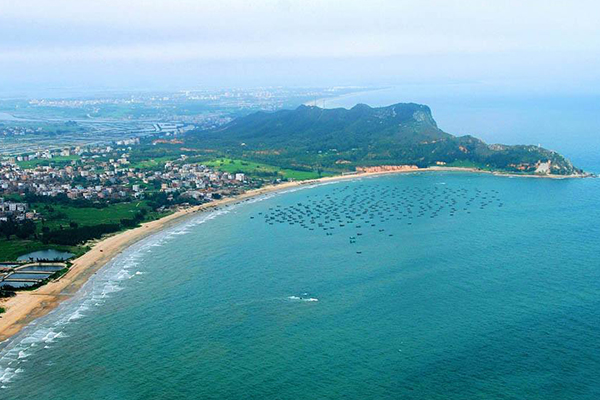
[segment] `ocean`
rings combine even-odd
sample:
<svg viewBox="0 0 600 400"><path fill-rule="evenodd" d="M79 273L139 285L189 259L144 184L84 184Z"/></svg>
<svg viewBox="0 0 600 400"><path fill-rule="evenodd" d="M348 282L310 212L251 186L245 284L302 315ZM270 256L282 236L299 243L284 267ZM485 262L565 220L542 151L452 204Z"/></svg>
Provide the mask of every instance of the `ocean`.
<svg viewBox="0 0 600 400"><path fill-rule="evenodd" d="M98 273L70 300L5 344L0 355L0 398L8 400L163 399L401 399L600 399L600 207L600 179L559 180L499 177L485 174L438 172L391 175L304 187L262 197L199 216L150 237L129 248ZM585 169L600 172L592 147L555 142L556 151L562 148ZM437 120L443 130L451 121L451 113Z"/></svg>

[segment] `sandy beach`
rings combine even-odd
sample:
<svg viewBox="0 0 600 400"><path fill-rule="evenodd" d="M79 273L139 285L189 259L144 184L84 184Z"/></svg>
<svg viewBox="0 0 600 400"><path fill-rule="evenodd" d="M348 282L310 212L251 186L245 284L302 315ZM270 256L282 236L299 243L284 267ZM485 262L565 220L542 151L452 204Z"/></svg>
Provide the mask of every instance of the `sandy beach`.
<svg viewBox="0 0 600 400"><path fill-rule="evenodd" d="M150 235L199 213L213 209L217 207L240 202L255 197L300 186L352 178L374 175L376 174L355 174L349 175L322 178L317 180L288 182L248 191L238 196L221 199L201 205L183 209L157 220L145 223L138 227L105 238L95 243L90 251L73 261L73 265L67 273L59 279L32 291L17 292L15 297L3 300L0 305L6 309L5 313L0 315L0 341L4 341L17 333L24 327L35 319L45 315L65 300L74 295L91 276L116 256L128 247Z"/></svg>
<svg viewBox="0 0 600 400"><path fill-rule="evenodd" d="M165 228L178 223L200 212L208 211L217 207L240 202L258 196L302 186L349 179L354 179L388 174L407 173L415 173L429 171L454 171L484 173L488 172L474 169L443 167L434 167L430 168L382 171L353 174L321 178L316 180L292 182L288 182L248 191L238 196L222 199L205 204L184 209L157 220L145 223L138 227L105 238L93 245L92 249L74 261L68 273L59 279L37 289L33 291L18 292L14 298L4 299L0 305L6 309L5 313L0 316L0 341L4 341L17 333L33 320L47 314L62 302L75 294L89 278L112 259L128 247L144 238ZM495 175L507 176L502 174ZM523 175L514 175L519 177Z"/></svg>

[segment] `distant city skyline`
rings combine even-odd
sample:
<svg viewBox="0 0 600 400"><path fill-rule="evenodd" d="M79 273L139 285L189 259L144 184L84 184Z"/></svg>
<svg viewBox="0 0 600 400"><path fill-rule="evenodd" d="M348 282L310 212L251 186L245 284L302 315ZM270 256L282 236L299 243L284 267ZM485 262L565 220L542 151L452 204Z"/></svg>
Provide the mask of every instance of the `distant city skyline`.
<svg viewBox="0 0 600 400"><path fill-rule="evenodd" d="M580 0L568 2L527 1L393 1L389 0L357 1L252 1L228 0L216 2L200 1L60 1L25 0L0 2L0 85L4 93L65 88L98 89L171 89L217 87L372 85L467 85L490 91L600 94L600 26L597 22L600 6L596 1Z"/></svg>

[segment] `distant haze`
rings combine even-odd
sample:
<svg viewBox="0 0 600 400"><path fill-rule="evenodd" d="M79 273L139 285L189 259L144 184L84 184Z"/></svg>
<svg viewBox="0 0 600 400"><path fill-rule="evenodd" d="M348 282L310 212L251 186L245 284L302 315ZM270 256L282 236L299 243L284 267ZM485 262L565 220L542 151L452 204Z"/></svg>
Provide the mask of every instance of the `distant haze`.
<svg viewBox="0 0 600 400"><path fill-rule="evenodd" d="M514 1L448 0L417 1L413 0L326 1L170 0L54 0L2 0L0 4L0 86L3 92L56 87L178 89L182 88L283 85L294 86L343 85L456 84L479 85L491 91L554 93L598 93L600 88L600 3L596 0L551 1L545 0Z"/></svg>

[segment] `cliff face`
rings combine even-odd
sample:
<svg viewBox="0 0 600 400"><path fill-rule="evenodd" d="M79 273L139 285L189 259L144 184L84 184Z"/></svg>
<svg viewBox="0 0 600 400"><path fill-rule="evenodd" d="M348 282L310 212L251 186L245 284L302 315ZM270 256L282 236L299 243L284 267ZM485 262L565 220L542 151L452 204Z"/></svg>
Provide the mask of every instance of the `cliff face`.
<svg viewBox="0 0 600 400"><path fill-rule="evenodd" d="M195 141L204 148L218 149L278 165L299 166L305 168L324 167L353 169L357 167L392 165L414 165L420 167L439 165L467 166L518 173L570 175L582 172L558 153L535 146L521 146L489 145L472 136L456 137L439 129L428 106L406 102L376 109L360 103L351 109L322 109L317 107L301 106L295 110L284 110L272 113L259 112L235 120L219 129L194 133L188 136L187 141Z"/></svg>

